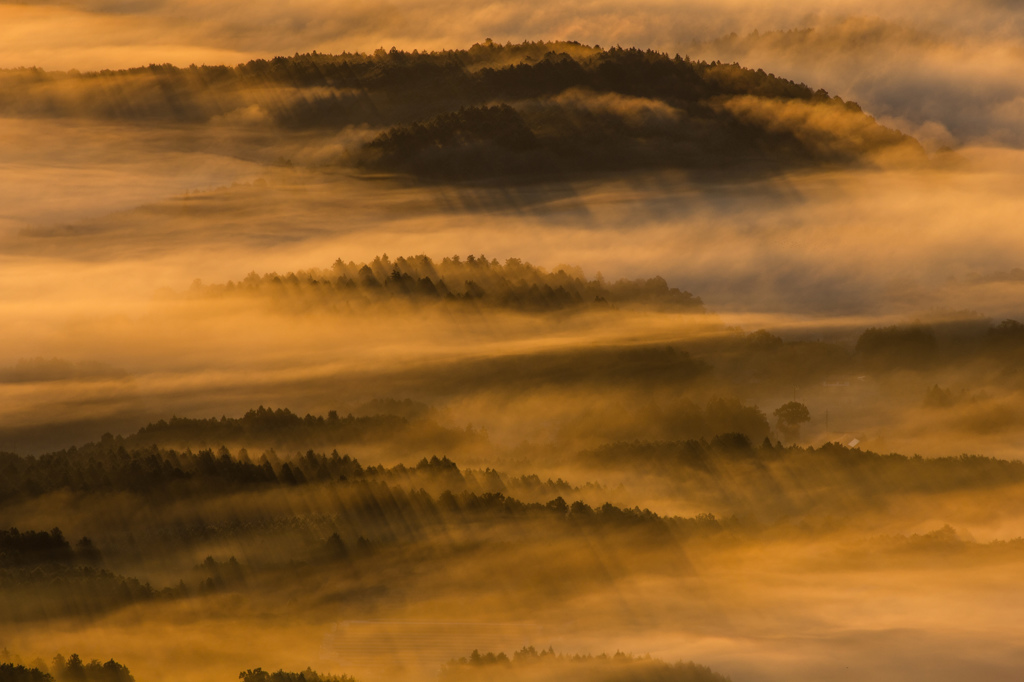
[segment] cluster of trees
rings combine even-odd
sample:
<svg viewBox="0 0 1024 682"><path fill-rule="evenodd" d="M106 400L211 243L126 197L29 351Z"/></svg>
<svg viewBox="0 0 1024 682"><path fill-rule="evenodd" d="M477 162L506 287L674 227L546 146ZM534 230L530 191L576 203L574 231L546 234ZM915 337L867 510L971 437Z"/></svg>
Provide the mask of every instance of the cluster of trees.
<svg viewBox="0 0 1024 682"><path fill-rule="evenodd" d="M515 652L511 658L504 653L481 653L475 649L469 656L453 660L443 667L440 678L441 682L457 682L475 680L503 680L570 679L589 682L729 682L729 678L723 676L704 666L690 662L667 663L649 656L640 657L619 652L613 655L565 655L556 653L552 648L539 651L531 645Z"/></svg>
<svg viewBox="0 0 1024 682"><path fill-rule="evenodd" d="M265 671L261 668L248 669L239 673L239 679L243 682L355 682L355 678L345 675L335 675L319 673L307 667L306 671L298 672L286 672L280 669L276 672Z"/></svg>
<svg viewBox="0 0 1024 682"><path fill-rule="evenodd" d="M95 659L85 664L77 653L66 659L58 653L49 666L39 659L30 668L18 663L6 662L0 663L0 682L135 682L128 668L112 659L103 664Z"/></svg>
<svg viewBox="0 0 1024 682"><path fill-rule="evenodd" d="M43 671L38 668L28 668L20 664L6 663L0 663L0 682L53 682L53 677L48 673Z"/></svg>
<svg viewBox="0 0 1024 682"><path fill-rule="evenodd" d="M57 564L80 564L91 565L101 562L101 554L88 537L81 538L74 549L65 538L60 528L55 528L50 531L31 531L21 532L16 528L0 531L0 567L27 566L52 563Z"/></svg>
<svg viewBox="0 0 1024 682"><path fill-rule="evenodd" d="M789 440L796 440L799 436L800 425L810 421L810 413L808 408L804 404L797 401L790 401L776 409L773 414L776 418L776 428L779 434Z"/></svg>
<svg viewBox="0 0 1024 682"><path fill-rule="evenodd" d="M134 678L130 673L127 667L111 659L105 663L94 660L84 664L77 654L72 654L66 661L59 653L54 659L51 671L57 682L134 682Z"/></svg>
<svg viewBox="0 0 1024 682"><path fill-rule="evenodd" d="M252 273L242 281L203 287L202 292L209 294L245 292L285 296L291 308L317 302L320 306L368 304L386 299L417 301L460 301L533 312L611 305L640 305L692 311L702 310L702 300L691 293L670 287L662 277L608 282L601 275L589 280L579 268L563 265L552 273L512 257L503 262L471 254L464 259L457 255L436 261L424 255L391 259L385 254L368 263L345 262L338 258L330 269L316 269L280 275L276 273L260 275Z"/></svg>

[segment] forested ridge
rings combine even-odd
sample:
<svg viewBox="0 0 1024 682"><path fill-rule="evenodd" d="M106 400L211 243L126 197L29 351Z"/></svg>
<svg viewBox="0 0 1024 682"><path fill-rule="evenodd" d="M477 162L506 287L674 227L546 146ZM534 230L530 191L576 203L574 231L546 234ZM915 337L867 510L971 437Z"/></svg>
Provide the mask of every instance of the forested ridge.
<svg viewBox="0 0 1024 682"><path fill-rule="evenodd" d="M406 589L397 578L405 561L456 562L481 559L494 551L549 551L562 559L565 542L616 553L622 563L614 571L678 571L682 548L746 542L796 525L806 533L851 508L869 508L901 495L1005 490L1024 483L1023 463L978 456L929 459L871 452L832 443L816 447L784 446L766 439L758 447L743 433L723 433L713 438L674 442L616 441L571 456L574 469L610 481L654 482L682 502L727 514L674 515L621 502L626 490L498 470L463 468L441 452L408 464L367 464L339 451L279 454L271 448L259 454L223 446L180 450L160 443L188 436L232 442L242 434L272 442L277 431L314 440L322 430L357 433L366 442L388 438L388 430L432 419L430 408L410 401L379 400L361 407L359 413L391 410L400 414L301 416L284 409L256 408L238 418L178 419L155 422L126 437L107 434L98 441L37 457L0 454L0 510L13 510L46 499L123 519L123 527L104 530L100 539L69 540L59 526L48 530L13 527L0 531L0 604L11 623L63 618L86 620L130 606L172 605L192 600L243 595L257 603L273 603L285 577L306 576L311 586L346 580L362 587L325 594L317 588L304 595L303 608L314 609L326 597L365 607L381 595ZM578 659L528 651L515 658L478 654L447 666L444 680L469 680L489 666L497 666L486 679L513 679L531 665L555 666L549 672L605 682L632 679L684 682L724 679L702 666L636 660L628 675L623 660ZM949 526L931 533L871 539L878 561L951 552L997 560L1020 552L1020 540L983 544L963 539ZM545 574L548 588L571 594L573 586L606 579L608 567L588 564L584 554L572 571L553 577L547 564L523 569L526 584ZM258 668L242 672L255 680L294 679ZM158 554L177 558L155 574L147 561ZM710 404L708 412L742 407ZM532 463L543 466L544 452L539 451Z"/></svg>
<svg viewBox="0 0 1024 682"><path fill-rule="evenodd" d="M197 286L195 291L213 295L249 293L282 298L294 312L315 305L353 310L391 300L419 303L438 302L487 306L534 313L621 305L696 312L703 310L701 298L669 286L664 278L606 280L601 276L589 280L581 269L566 265L548 271L517 258L509 258L503 263L483 255L453 256L436 261L425 255L391 258L385 253L364 264L337 259L329 269L312 269L284 274L251 272L244 280L218 285Z"/></svg>
<svg viewBox="0 0 1024 682"><path fill-rule="evenodd" d="M694 61L649 50L616 47L606 50L573 42L530 42L502 45L490 42L467 49L432 52L378 51L373 54L345 53L334 55L311 53L254 60L235 66L204 65L181 68L168 64L95 72L50 72L35 68L0 70L7 85L0 106L11 114L39 104L15 96L20 88L53 96L49 101L52 115L90 114L102 118L204 121L225 112L244 89L271 85L298 88L335 88L292 103L293 109L276 111L278 123L295 126L407 122L464 106L482 105L496 99L522 99L557 94L572 86L651 97L671 97L680 102L696 103L714 96L746 94L807 100L831 100L827 93L765 72L717 62ZM70 106L80 101L73 91L62 93L54 86L64 82L95 84L107 97L86 98L92 106L76 113ZM383 92L390 104L382 107L376 99L361 100Z"/></svg>
<svg viewBox="0 0 1024 682"><path fill-rule="evenodd" d="M776 172L791 167L860 162L879 150L905 148L920 151L916 142L899 132L883 127L861 111L856 104L757 69L632 48L603 49L570 42L545 42L501 45L487 41L467 49L426 53L379 50L373 54L300 54L230 66L175 67L169 64L95 73L57 72L28 69L0 71L0 113L10 116L84 117L116 121L228 125L243 128L271 126L280 132L358 130L361 141L334 159L334 164L376 172L408 174L429 181L474 180L493 178L547 179L568 174L663 168L744 173Z"/></svg>
<svg viewBox="0 0 1024 682"><path fill-rule="evenodd" d="M286 409L268 409L261 406L238 418L195 419L179 418L152 423L125 437L106 434L98 441L36 457L0 452L0 503L10 503L60 491L90 494L106 491L127 491L169 501L180 495L217 496L240 490L268 490L318 484L345 485L353 493L393 495L392 490L420 491L432 505L453 509L499 509L510 513L559 507L551 499L580 495L582 489L560 479L502 473L493 469L461 468L445 455L422 457L414 464L364 465L348 454L318 452L312 449L278 453L272 448L250 454L245 447L233 451L224 445L238 442L244 434L255 441L273 442L284 433L292 443L324 439L324 432L336 439L351 438L354 432L366 444L388 440L393 430L423 422L442 432L446 429L422 417L412 421L390 414L355 417L297 415ZM926 458L895 453L881 454L831 442L817 447L775 444L766 435L756 447L747 433L733 432L706 438L672 441L638 440L613 442L576 453L572 460L593 473L612 471L635 475L656 475L694 484L703 479L735 480L739 466L748 472L747 485L758 487L766 483L758 477L782 477L804 489L832 489L866 495L954 490L1006 486L1024 482L1024 462L977 455ZM44 535L0 535L8 564L25 552L68 564L76 557L99 556L87 537L75 552L62 537ZM707 405L707 419L747 420L756 433L767 427L766 417L758 409L718 400ZM183 439L198 439L211 445L196 451L167 446ZM381 400L376 406L420 412L415 403ZM582 502L564 507L565 513L585 514L588 506ZM587 483L586 490L601 491Z"/></svg>
<svg viewBox="0 0 1024 682"><path fill-rule="evenodd" d="M0 507L9 509L48 494L64 496L101 511L110 499L119 499L107 513L124 504L147 509L140 520L126 520L124 529L106 530L101 542L83 538L72 546L58 526L49 531L10 529L0 532L0 604L10 622L62 617L88 617L133 604L170 601L225 592L244 592L283 571L348 572L366 570L394 552L397 557L424 545L431 553L460 552L461 535L519 532L541 528L559 538L591 533L597 541L634 546L673 544L693 535L721 532L721 523L708 513L685 519L609 502L591 506L580 497L603 494L599 487L574 487L564 481L503 474L493 470L462 470L447 457L422 459L413 466L364 466L348 455L308 453L280 460L271 451L254 463L243 450L234 456L225 449L195 453L152 448L128 451L120 438L38 458L0 455L0 467L5 473ZM226 545L258 547L273 539L294 545L288 561L252 558L243 563L230 556L209 556L190 570L154 581L126 573L155 549L187 555ZM196 510L179 519L174 510L185 500ZM309 494L306 512L292 506Z"/></svg>
<svg viewBox="0 0 1024 682"><path fill-rule="evenodd" d="M790 3L523 4L0 0L0 578L0 682L895 682L899 680L1018 682L1024 667L1024 230L1024 115L1024 25L1005 2L797 6Z"/></svg>
<svg viewBox="0 0 1024 682"><path fill-rule="evenodd" d="M594 682L729 682L729 678L715 672L709 668L692 662L670 664L658 659L621 653L593 655L589 654L564 655L555 653L553 649L539 650L532 646L527 646L509 656L503 653L480 653L475 650L468 656L452 660L440 670L439 681L446 682L491 679L509 680L534 679L536 675L571 674L577 679ZM76 652L67 658L58 653L49 664L39 659L26 666L4 649L0 660L0 682L136 682L126 666L112 659L104 663L94 659L86 663ZM272 671L257 667L240 671L237 678L243 682L357 682L357 678L345 674L339 675L318 672L308 667L301 672Z"/></svg>
<svg viewBox="0 0 1024 682"><path fill-rule="evenodd" d="M897 453L881 454L832 442L816 447L785 447L766 438L759 447L754 447L744 434L723 434L711 440L691 440L679 442L660 442L640 441L611 443L579 454L580 460L601 466L633 471L638 470L669 476L706 476L710 479L727 475L720 468L722 464L745 463L769 477L774 473L807 490L823 489L866 496L876 496L904 492L930 492L1010 486L1024 482L1024 462L969 454L953 457L924 458L919 455L909 456Z"/></svg>
<svg viewBox="0 0 1024 682"><path fill-rule="evenodd" d="M655 658L617 652L613 655L567 654L556 653L553 648L539 650L532 646L527 646L513 653L511 657L502 652L481 653L475 649L470 655L450 661L442 670L440 677L441 682L468 682L472 680L497 680L508 681L530 679L571 679L589 682L626 682L630 680L649 682L730 682L729 678L701 665L690 662L670 664Z"/></svg>

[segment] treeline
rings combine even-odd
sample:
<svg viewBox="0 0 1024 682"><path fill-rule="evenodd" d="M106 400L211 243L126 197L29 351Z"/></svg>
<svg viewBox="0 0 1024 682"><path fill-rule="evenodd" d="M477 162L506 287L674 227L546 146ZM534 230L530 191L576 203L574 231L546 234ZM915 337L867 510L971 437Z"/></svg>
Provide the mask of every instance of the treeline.
<svg viewBox="0 0 1024 682"><path fill-rule="evenodd" d="M68 659L57 653L50 666L40 660L34 661L31 668L12 661L0 662L0 682L136 682L128 668L112 659L104 663L94 659L85 664L78 654L73 653ZM5 657L10 658L5 649Z"/></svg>
<svg viewBox="0 0 1024 682"><path fill-rule="evenodd" d="M969 454L952 457L924 458L918 455L883 454L851 448L838 443L827 443L817 448L774 445L767 438L756 448L746 435L738 434L721 434L710 441L704 439L673 442L618 442L580 453L580 461L603 467L658 475L691 476L706 481L736 479L737 465L747 467L751 477L759 478L765 491L775 491L782 485L804 490L840 491L844 494L867 498L886 493L918 492L933 493L965 489L990 488L1024 482L1024 462Z"/></svg>
<svg viewBox="0 0 1024 682"><path fill-rule="evenodd" d="M195 569L199 575L189 588L182 579L178 585L159 589L134 577L121 575L101 567L103 556L89 538L82 538L73 550L59 527L48 531L22 531L13 528L0 532L0 612L10 622L56 617L90 618L118 607L160 599L175 599L197 593L223 590L239 582L239 566L233 559L226 563L219 563L210 558ZM81 663L73 658L68 660L70 672L54 672L58 680L112 680L121 678L101 676L111 674L111 665L101 671L94 662L86 666L96 676L83 678L76 671Z"/></svg>
<svg viewBox="0 0 1024 682"><path fill-rule="evenodd" d="M234 454L226 448L181 451L153 446L129 449L127 440L107 435L101 442L34 457L0 452L0 503L34 498L49 493L63 490L85 494L124 491L148 494L160 499L202 493L217 495L240 490L295 486L318 482L380 481L396 485L477 492L515 492L533 498L553 494L568 494L578 490L562 480L542 480L536 475L508 476L491 469L464 472L446 456L423 458L414 466L364 466L349 454L308 452L281 458L271 449L254 460L243 447ZM88 538L82 538L74 550L58 532L21 534L13 530L0 533L0 549L11 562L22 556L48 556L59 560L94 557L95 549Z"/></svg>
<svg viewBox="0 0 1024 682"><path fill-rule="evenodd" d="M209 556L174 584L156 588L148 581L79 562L63 562L41 559L31 564L7 565L0 563L0 609L8 622L13 622L66 617L88 620L122 607L245 589L247 573L233 556L221 562ZM116 551L124 552L126 547L111 547Z"/></svg>
<svg viewBox="0 0 1024 682"><path fill-rule="evenodd" d="M73 548L60 529L56 527L50 531L32 531L20 532L16 527L0 531L0 567L32 565L41 563L74 564L98 564L101 560L101 555L89 538L83 536Z"/></svg>
<svg viewBox="0 0 1024 682"><path fill-rule="evenodd" d="M369 535L374 532L392 542L398 536L385 529L420 528L449 519L484 516L541 516L547 518L561 518L574 522L625 524L651 524L659 526L681 522L686 529L693 525L680 518L666 519L647 509L618 507L610 503L594 507L579 499L569 504L560 496L545 502L526 502L501 492L481 492L463 488L447 489L435 496L423 488L406 487L400 471L371 466L361 475L350 480L343 477L337 482L344 486L331 509L325 510L311 528L342 528L350 539L362 537L360 529ZM70 554L59 528L47 533L32 531L25 533L13 529L4 532L4 537L28 538L39 545L38 537L59 538L33 553L13 553L10 559L4 558L5 564L15 565L99 563L101 556L90 540L85 551ZM215 527L175 525L172 530L150 529L155 538L171 533L187 541L190 536L231 535L237 533L259 533L283 524L307 523L298 518L261 515L257 518L239 518L221 523ZM451 462L423 460L413 472L431 467L455 468ZM714 517L702 515L695 518L699 525L715 525ZM209 562L203 565L204 570L217 567ZM384 477L377 477L377 471L384 471ZM60 551L56 551L49 545L55 545ZM385 477L398 480L381 480Z"/></svg>
<svg viewBox="0 0 1024 682"><path fill-rule="evenodd" d="M333 410L326 415L298 415L285 408L272 409L261 406L248 412L240 418L189 418L175 417L149 424L127 438L105 437L99 446L107 447L115 443L129 447L141 447L152 445L205 448L226 445L243 445L299 450L349 444L394 442L399 443L415 443L419 446L447 450L466 444L480 441L485 436L471 430L443 427L431 418L425 406L403 405L392 402L375 407L381 411L357 416L351 413L343 417ZM407 417L389 412L406 413Z"/></svg>
<svg viewBox="0 0 1024 682"><path fill-rule="evenodd" d="M646 508L622 507L609 503L592 506L578 499L570 503L560 496L546 502L528 502L500 493L446 490L435 496L421 488L408 488L383 482L362 481L348 484L334 507L312 516L261 515L210 522L200 521L152 530L153 538L168 546L192 546L216 540L269 537L278 534L308 539L304 553L294 558L312 562L343 562L358 561L392 548L402 548L433 537L436 530L468 529L478 525L496 531L506 524L518 525L539 522L550 532L574 534L583 529L591 529L608 539L617 530L625 531L630 542L664 541L721 532L724 524L712 514L704 513L690 517L662 516Z"/></svg>
<svg viewBox="0 0 1024 682"><path fill-rule="evenodd" d="M253 461L243 447L235 457L223 446L217 451L205 449L195 452L154 447L126 450L125 440L108 436L99 443L34 457L24 457L8 453L0 453L0 464L6 475L0 483L0 501L29 498L60 490L87 493L121 490L170 496L206 491L218 493L241 489L283 485L301 485L313 481L361 479L368 475L357 460L334 451L329 455L317 454L310 450L306 454L281 460L271 450L260 456L259 461Z"/></svg>
<svg viewBox="0 0 1024 682"><path fill-rule="evenodd" d="M436 261L425 255L391 259L385 254L368 263L345 262L339 258L330 269L316 269L280 275L273 273L262 275L252 273L240 282L201 288L206 293L220 294L244 292L283 297L291 304L301 309L312 303L349 309L385 300L470 302L476 304L533 312L619 305L640 305L692 311L702 310L702 300L691 293L670 287L662 277L608 282L601 275L589 280L579 268L561 266L553 273L513 257L504 262L470 254L464 259L457 255Z"/></svg>
<svg viewBox="0 0 1024 682"><path fill-rule="evenodd" d="M311 519L263 512L258 507L215 523L197 519L195 523L146 528L148 538L187 546L216 537L261 536L281 531L311 538L339 535L325 550L352 547L364 541L391 543L414 540L432 526L486 519L560 519L574 524L635 527L680 533L717 528L717 520L705 514L691 519L661 517L647 509L621 507L608 503L593 507L580 497L602 495L604 490L588 484L586 492L561 480L545 480L535 475L509 476L491 469L464 471L446 457L423 458L413 466L362 466L355 458L333 452L328 456L311 451L273 464L265 454L255 463L243 451L234 456L225 448L191 453L153 447L129 452L121 445L105 451L95 446L83 451L64 451L39 457L0 456L0 466L6 471L0 501L7 503L63 489L88 496L123 491L145 496L148 505L174 504L193 495L220 496L241 491L273 491L316 483L331 486L331 504ZM59 565L74 568L102 563L103 550L84 537L73 550L59 529L45 532L8 530L2 536L5 566ZM228 574L219 569L204 578L213 578L212 584L224 583ZM204 571L215 569L216 563L202 566Z"/></svg>
<svg viewBox="0 0 1024 682"><path fill-rule="evenodd" d="M619 652L613 655L565 655L555 653L553 649L538 650L531 646L515 652L511 658L503 653L481 653L475 649L470 656L451 661L442 668L440 682L456 682L512 680L553 680L568 679L591 682L730 682L729 678L715 672L708 667L690 662L679 662L672 664L647 656L641 657Z"/></svg>
<svg viewBox="0 0 1024 682"><path fill-rule="evenodd" d="M87 663L83 662L78 654L72 654L67 660L58 653L50 666L40 660L33 662L31 667L12 662L0 662L0 682L136 682L127 667L111 659L104 664L94 659ZM354 678L347 675L335 675L319 673L309 668L301 672L286 672L282 670L270 672L257 668L240 672L238 678L244 682L356 682Z"/></svg>
<svg viewBox="0 0 1024 682"><path fill-rule="evenodd" d="M303 128L314 126L340 127L365 123L384 125L405 122L494 101L510 101L555 95L571 87L696 103L716 96L744 94L807 100L830 100L826 93L764 72L716 62L707 63L634 48L599 49L570 42L528 42L516 45L488 43L463 50L432 52L378 51L374 54L344 53L336 55L312 53L255 60L235 66L195 66L180 68L167 64L112 71L88 72L49 72L36 68L0 70L0 112L42 114L43 99L53 116L85 116L125 120L172 120L182 122L205 122L252 102L267 108L279 125ZM309 91L293 100L285 95L291 89Z"/></svg>
<svg viewBox="0 0 1024 682"><path fill-rule="evenodd" d="M183 583L158 589L134 577L117 574L109 570L83 566L66 566L43 564L27 569L0 569L0 604L7 622L68 618L89 620L115 609L134 604L143 604L159 600L183 598L202 590L198 584L191 590Z"/></svg>
<svg viewBox="0 0 1024 682"><path fill-rule="evenodd" d="M276 672L265 671L261 668L250 669L240 672L238 678L244 682L356 682L355 678L345 675L335 675L318 673L307 667L306 671L298 672L286 672L280 669Z"/></svg>
<svg viewBox="0 0 1024 682"><path fill-rule="evenodd" d="M253 547L289 543L288 555L264 554L252 564L242 565L232 557L221 561L210 556L163 587L92 566L42 561L32 565L0 566L0 609L8 623L71 617L87 620L128 605L187 598L226 591L253 595L265 588L268 578L286 570L289 579L312 572L359 572L406 555L411 549L428 542L434 551L461 551L438 538L482 532L480 539L485 545L493 535L510 532L558 538L576 537L584 531L596 542L616 547L664 546L692 536L717 534L723 525L710 513L687 518L661 516L647 509L606 504L591 506L578 498L570 503L560 496L545 502L526 502L502 493L444 492L436 495L379 481L364 480L341 483L331 503L309 512L297 512L286 506L278 510L242 503L226 514L204 515L200 510L187 520L178 519L117 528L108 539L110 554L119 556L119 562L136 562L144 556L185 555L210 546L228 542ZM159 500L147 498L146 505L159 505Z"/></svg>
<svg viewBox="0 0 1024 682"><path fill-rule="evenodd" d="M326 442L348 443L373 442L393 438L410 429L410 421L404 417L388 414L376 414L357 417L351 414L340 417L336 411L330 411L327 416L298 415L287 409L269 409L261 406L248 412L240 418L188 418L174 417L147 425L126 440L128 444L171 443L187 443L199 446L258 442L270 445L306 444L316 446ZM436 435L441 435L445 430L431 423Z"/></svg>

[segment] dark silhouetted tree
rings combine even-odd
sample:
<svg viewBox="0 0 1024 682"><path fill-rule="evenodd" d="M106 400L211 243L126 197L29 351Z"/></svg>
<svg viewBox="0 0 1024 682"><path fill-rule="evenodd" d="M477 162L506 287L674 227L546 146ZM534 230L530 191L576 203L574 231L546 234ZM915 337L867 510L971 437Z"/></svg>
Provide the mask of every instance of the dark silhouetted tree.
<svg viewBox="0 0 1024 682"><path fill-rule="evenodd" d="M773 413L776 418L776 424L779 434L793 441L799 438L800 424L810 421L810 413L807 407L802 403L795 401L791 401L776 409Z"/></svg>

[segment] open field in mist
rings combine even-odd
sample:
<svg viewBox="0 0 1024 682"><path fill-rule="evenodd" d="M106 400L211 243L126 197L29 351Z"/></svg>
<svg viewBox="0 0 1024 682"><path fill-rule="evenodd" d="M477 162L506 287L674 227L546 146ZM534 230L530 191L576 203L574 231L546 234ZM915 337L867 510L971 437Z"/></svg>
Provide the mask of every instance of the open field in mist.
<svg viewBox="0 0 1024 682"><path fill-rule="evenodd" d="M1024 563L1024 233L1021 12L1013 3L987 2L967 13L955 3L638 4L549 7L417 3L150 3L0 4L0 676L3 680L225 680L305 682L548 680L695 682L1017 679L1024 664L1019 576Z"/></svg>

